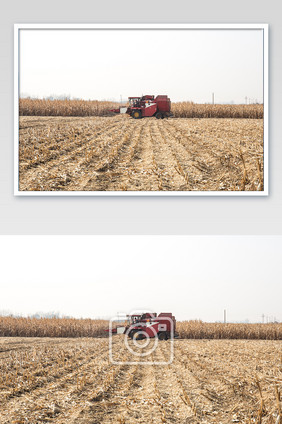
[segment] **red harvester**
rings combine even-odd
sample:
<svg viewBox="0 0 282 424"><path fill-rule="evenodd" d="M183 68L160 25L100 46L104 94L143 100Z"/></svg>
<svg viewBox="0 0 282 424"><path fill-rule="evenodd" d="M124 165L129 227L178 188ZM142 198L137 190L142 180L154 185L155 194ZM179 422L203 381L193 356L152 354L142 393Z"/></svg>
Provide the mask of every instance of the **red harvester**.
<svg viewBox="0 0 282 424"><path fill-rule="evenodd" d="M171 104L170 100L167 95L159 95L155 97L152 95L146 95L141 97L129 97L129 106L127 107L120 106L119 108L110 110L111 112L120 113L124 112L130 115L135 119L139 119L143 117L150 117L154 116L158 119L162 119L166 117L172 116L171 109Z"/></svg>
<svg viewBox="0 0 282 424"><path fill-rule="evenodd" d="M140 339L157 337L161 340L167 340L173 338L178 337L176 330L176 321L174 316L170 313L160 313L157 317L157 313L153 313L145 312L147 313L139 314L127 315L128 323L126 326L119 326L111 330L112 334L124 334L131 338Z"/></svg>

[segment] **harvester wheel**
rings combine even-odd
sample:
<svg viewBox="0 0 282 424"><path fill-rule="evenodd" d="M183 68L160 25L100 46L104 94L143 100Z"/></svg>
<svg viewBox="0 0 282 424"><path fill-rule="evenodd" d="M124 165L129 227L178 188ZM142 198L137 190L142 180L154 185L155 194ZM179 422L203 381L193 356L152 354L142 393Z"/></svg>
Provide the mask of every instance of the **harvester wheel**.
<svg viewBox="0 0 282 424"><path fill-rule="evenodd" d="M167 340L167 337L165 332L160 332L159 334L158 332L158 336L159 340Z"/></svg>
<svg viewBox="0 0 282 424"><path fill-rule="evenodd" d="M145 337L142 331L136 331L133 336L133 339L137 340L141 340L145 338Z"/></svg>
<svg viewBox="0 0 282 424"><path fill-rule="evenodd" d="M142 116L142 114L140 110L134 110L131 115L134 119L140 119Z"/></svg>
<svg viewBox="0 0 282 424"><path fill-rule="evenodd" d="M132 340L136 332L136 330L131 330L128 335Z"/></svg>
<svg viewBox="0 0 282 424"><path fill-rule="evenodd" d="M155 116L156 116L157 119L162 119L163 117L162 113L161 112L157 112Z"/></svg>

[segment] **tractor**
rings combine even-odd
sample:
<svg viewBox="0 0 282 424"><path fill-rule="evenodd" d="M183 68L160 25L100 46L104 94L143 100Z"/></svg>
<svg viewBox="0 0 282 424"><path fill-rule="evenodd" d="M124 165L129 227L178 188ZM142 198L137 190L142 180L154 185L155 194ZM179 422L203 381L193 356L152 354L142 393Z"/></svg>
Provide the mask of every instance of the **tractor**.
<svg viewBox="0 0 282 424"><path fill-rule="evenodd" d="M171 109L171 104L170 100L167 95L159 95L155 97L152 95L146 95L141 97L129 97L128 99L129 103L128 107L121 106L116 109L111 109L110 112L119 113L127 113L135 119L139 119L145 117L150 117L154 116L158 119L162 119L166 117L172 116Z"/></svg>

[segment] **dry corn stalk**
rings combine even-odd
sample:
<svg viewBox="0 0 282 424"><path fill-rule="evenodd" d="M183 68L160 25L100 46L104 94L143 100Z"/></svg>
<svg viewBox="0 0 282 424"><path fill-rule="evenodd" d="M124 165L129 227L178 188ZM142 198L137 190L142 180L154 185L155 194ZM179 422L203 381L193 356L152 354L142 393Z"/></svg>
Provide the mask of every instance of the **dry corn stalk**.
<svg viewBox="0 0 282 424"><path fill-rule="evenodd" d="M112 102L92 100L56 100L40 99L24 98L19 100L19 114L23 116L99 116L108 115L109 109L118 107L118 103ZM263 104L239 105L226 105L196 104L192 102L178 102L172 104L172 112L175 117L180 118L238 118L259 119L263 118Z"/></svg>

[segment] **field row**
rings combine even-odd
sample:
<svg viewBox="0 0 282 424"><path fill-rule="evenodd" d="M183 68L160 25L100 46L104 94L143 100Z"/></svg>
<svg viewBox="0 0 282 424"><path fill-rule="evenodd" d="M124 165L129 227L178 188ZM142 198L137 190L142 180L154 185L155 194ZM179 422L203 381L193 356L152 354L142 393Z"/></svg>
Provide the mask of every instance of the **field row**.
<svg viewBox="0 0 282 424"><path fill-rule="evenodd" d="M171 119L157 120L153 118L137 120L121 115L110 118L34 118L24 117L20 119L19 174L19 188L23 191L246 191L263 190L263 120L247 119Z"/></svg>
<svg viewBox="0 0 282 424"><path fill-rule="evenodd" d="M282 380L281 341L196 341L178 340L174 342L173 358L170 364L160 365L169 359L171 350L170 342L160 342L155 349L152 342L146 347L136 348L131 340L128 348L135 349L135 353L131 353L125 344L123 336L115 336L113 343L113 357L119 361L117 365L109 361L108 339L0 339L0 368L1 424L53 422L60 424L84 424L89 423L122 424L199 423L208 424L212 423L273 424L281 422L281 402ZM140 364L145 361L153 361L151 365ZM149 355L141 357L140 353Z"/></svg>

